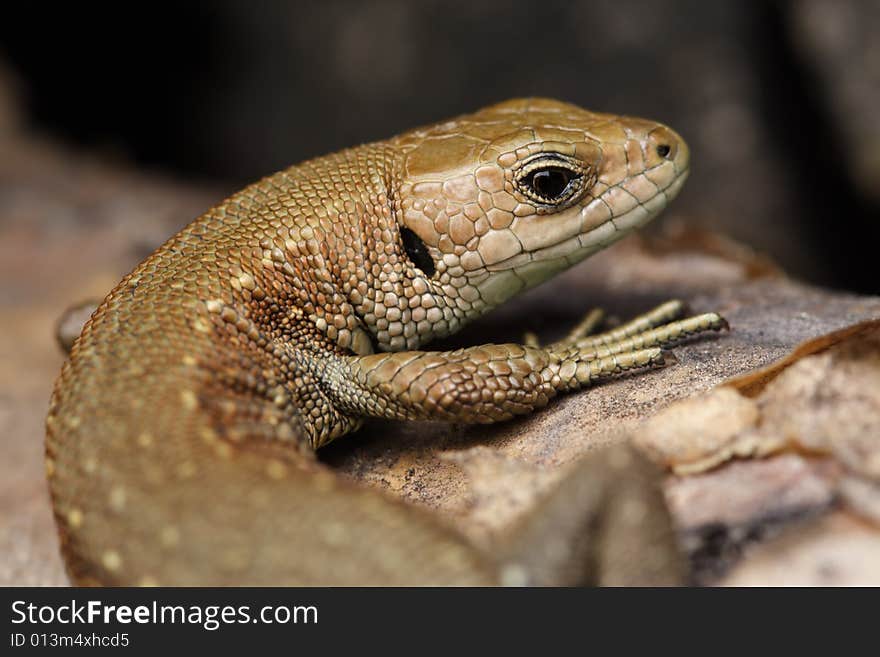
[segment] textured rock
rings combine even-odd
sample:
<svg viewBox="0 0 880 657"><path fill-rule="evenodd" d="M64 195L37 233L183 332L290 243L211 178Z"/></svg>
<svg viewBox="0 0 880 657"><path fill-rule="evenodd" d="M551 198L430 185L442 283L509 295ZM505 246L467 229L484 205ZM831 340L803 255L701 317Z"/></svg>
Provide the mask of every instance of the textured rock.
<svg viewBox="0 0 880 657"><path fill-rule="evenodd" d="M748 552L740 564L721 583L733 586L880 586L880 534L875 527L868 527L843 514L832 514L808 526L797 528Z"/></svg>
<svg viewBox="0 0 880 657"><path fill-rule="evenodd" d="M834 508L837 514L865 522L864 534L880 532L880 320L854 325L803 343L788 356L763 369L735 379L707 393L674 404L643 423L635 432L635 441L674 472L667 482L667 496L699 577L707 582L737 560L748 545L780 531L794 520L817 517ZM783 579L790 583L846 584L858 571L849 565L844 571L835 568L819 577L805 568L784 574ZM811 559L828 543L821 534L836 526L823 521L800 528L809 538ZM866 576L880 568L880 553L863 559ZM788 529L784 545L797 541L798 531ZM765 555L782 554L772 550L756 552ZM731 575L735 583L742 575Z"/></svg>

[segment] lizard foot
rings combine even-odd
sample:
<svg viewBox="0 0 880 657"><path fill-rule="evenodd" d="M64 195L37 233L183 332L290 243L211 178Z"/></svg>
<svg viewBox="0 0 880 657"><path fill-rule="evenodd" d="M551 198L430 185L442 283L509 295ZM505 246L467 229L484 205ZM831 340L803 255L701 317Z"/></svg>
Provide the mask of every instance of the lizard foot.
<svg viewBox="0 0 880 657"><path fill-rule="evenodd" d="M602 310L592 310L562 339L547 345L543 348L559 363L573 362L590 363L590 379L607 377L627 371L649 367L658 367L667 364L662 349L701 333L729 328L727 321L717 313L706 313L679 319L686 311L685 303L674 299L613 329L596 334L592 334L602 320ZM526 336L528 346L537 346L537 338L532 334Z"/></svg>

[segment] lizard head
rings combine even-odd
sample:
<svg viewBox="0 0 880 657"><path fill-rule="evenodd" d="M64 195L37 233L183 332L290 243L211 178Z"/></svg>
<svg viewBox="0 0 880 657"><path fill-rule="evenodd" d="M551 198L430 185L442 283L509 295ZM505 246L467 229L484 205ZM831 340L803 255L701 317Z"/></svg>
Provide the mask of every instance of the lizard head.
<svg viewBox="0 0 880 657"><path fill-rule="evenodd" d="M478 112L401 135L392 142L403 158L396 200L402 243L410 259L424 274L432 289L454 303L464 315L477 315L604 248L656 216L679 191L688 173L689 151L682 138L666 126L648 120L589 112L573 105L547 99L516 99L489 107Z"/></svg>

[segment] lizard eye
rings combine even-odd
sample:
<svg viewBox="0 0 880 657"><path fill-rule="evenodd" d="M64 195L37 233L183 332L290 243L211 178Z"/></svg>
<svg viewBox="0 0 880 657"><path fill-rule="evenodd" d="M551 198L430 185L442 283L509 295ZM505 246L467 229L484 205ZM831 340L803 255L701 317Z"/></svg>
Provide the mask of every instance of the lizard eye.
<svg viewBox="0 0 880 657"><path fill-rule="evenodd" d="M531 188L535 193L543 198L554 200L562 196L571 181L575 177L574 173L567 169L559 167L549 167L544 169L540 169L529 174L525 180L525 184Z"/></svg>
<svg viewBox="0 0 880 657"><path fill-rule="evenodd" d="M572 200L584 187L584 168L577 163L557 157L543 157L527 163L515 178L516 185L520 192L531 199L545 205L562 205Z"/></svg>

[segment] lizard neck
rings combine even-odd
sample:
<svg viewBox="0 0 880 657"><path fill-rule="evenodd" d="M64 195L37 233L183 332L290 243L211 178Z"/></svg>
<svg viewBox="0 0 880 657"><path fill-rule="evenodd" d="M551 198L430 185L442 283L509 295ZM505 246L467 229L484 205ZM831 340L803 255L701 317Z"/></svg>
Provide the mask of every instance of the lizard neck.
<svg viewBox="0 0 880 657"><path fill-rule="evenodd" d="M274 279L280 271L284 283L278 291L278 300L312 323L327 339L345 351L363 355L378 351L409 351L459 330L466 322L490 309L482 300L459 289L464 282L445 258L437 261L434 271L426 272L416 266L404 242L400 217L401 172L397 150L373 143L314 160L279 173L255 184L245 192L252 198L261 190L270 201L263 207L249 208L250 212L274 214L281 221L275 239L266 237L248 248L261 257L252 260L263 275L256 278ZM341 184L342 179L356 184Z"/></svg>

